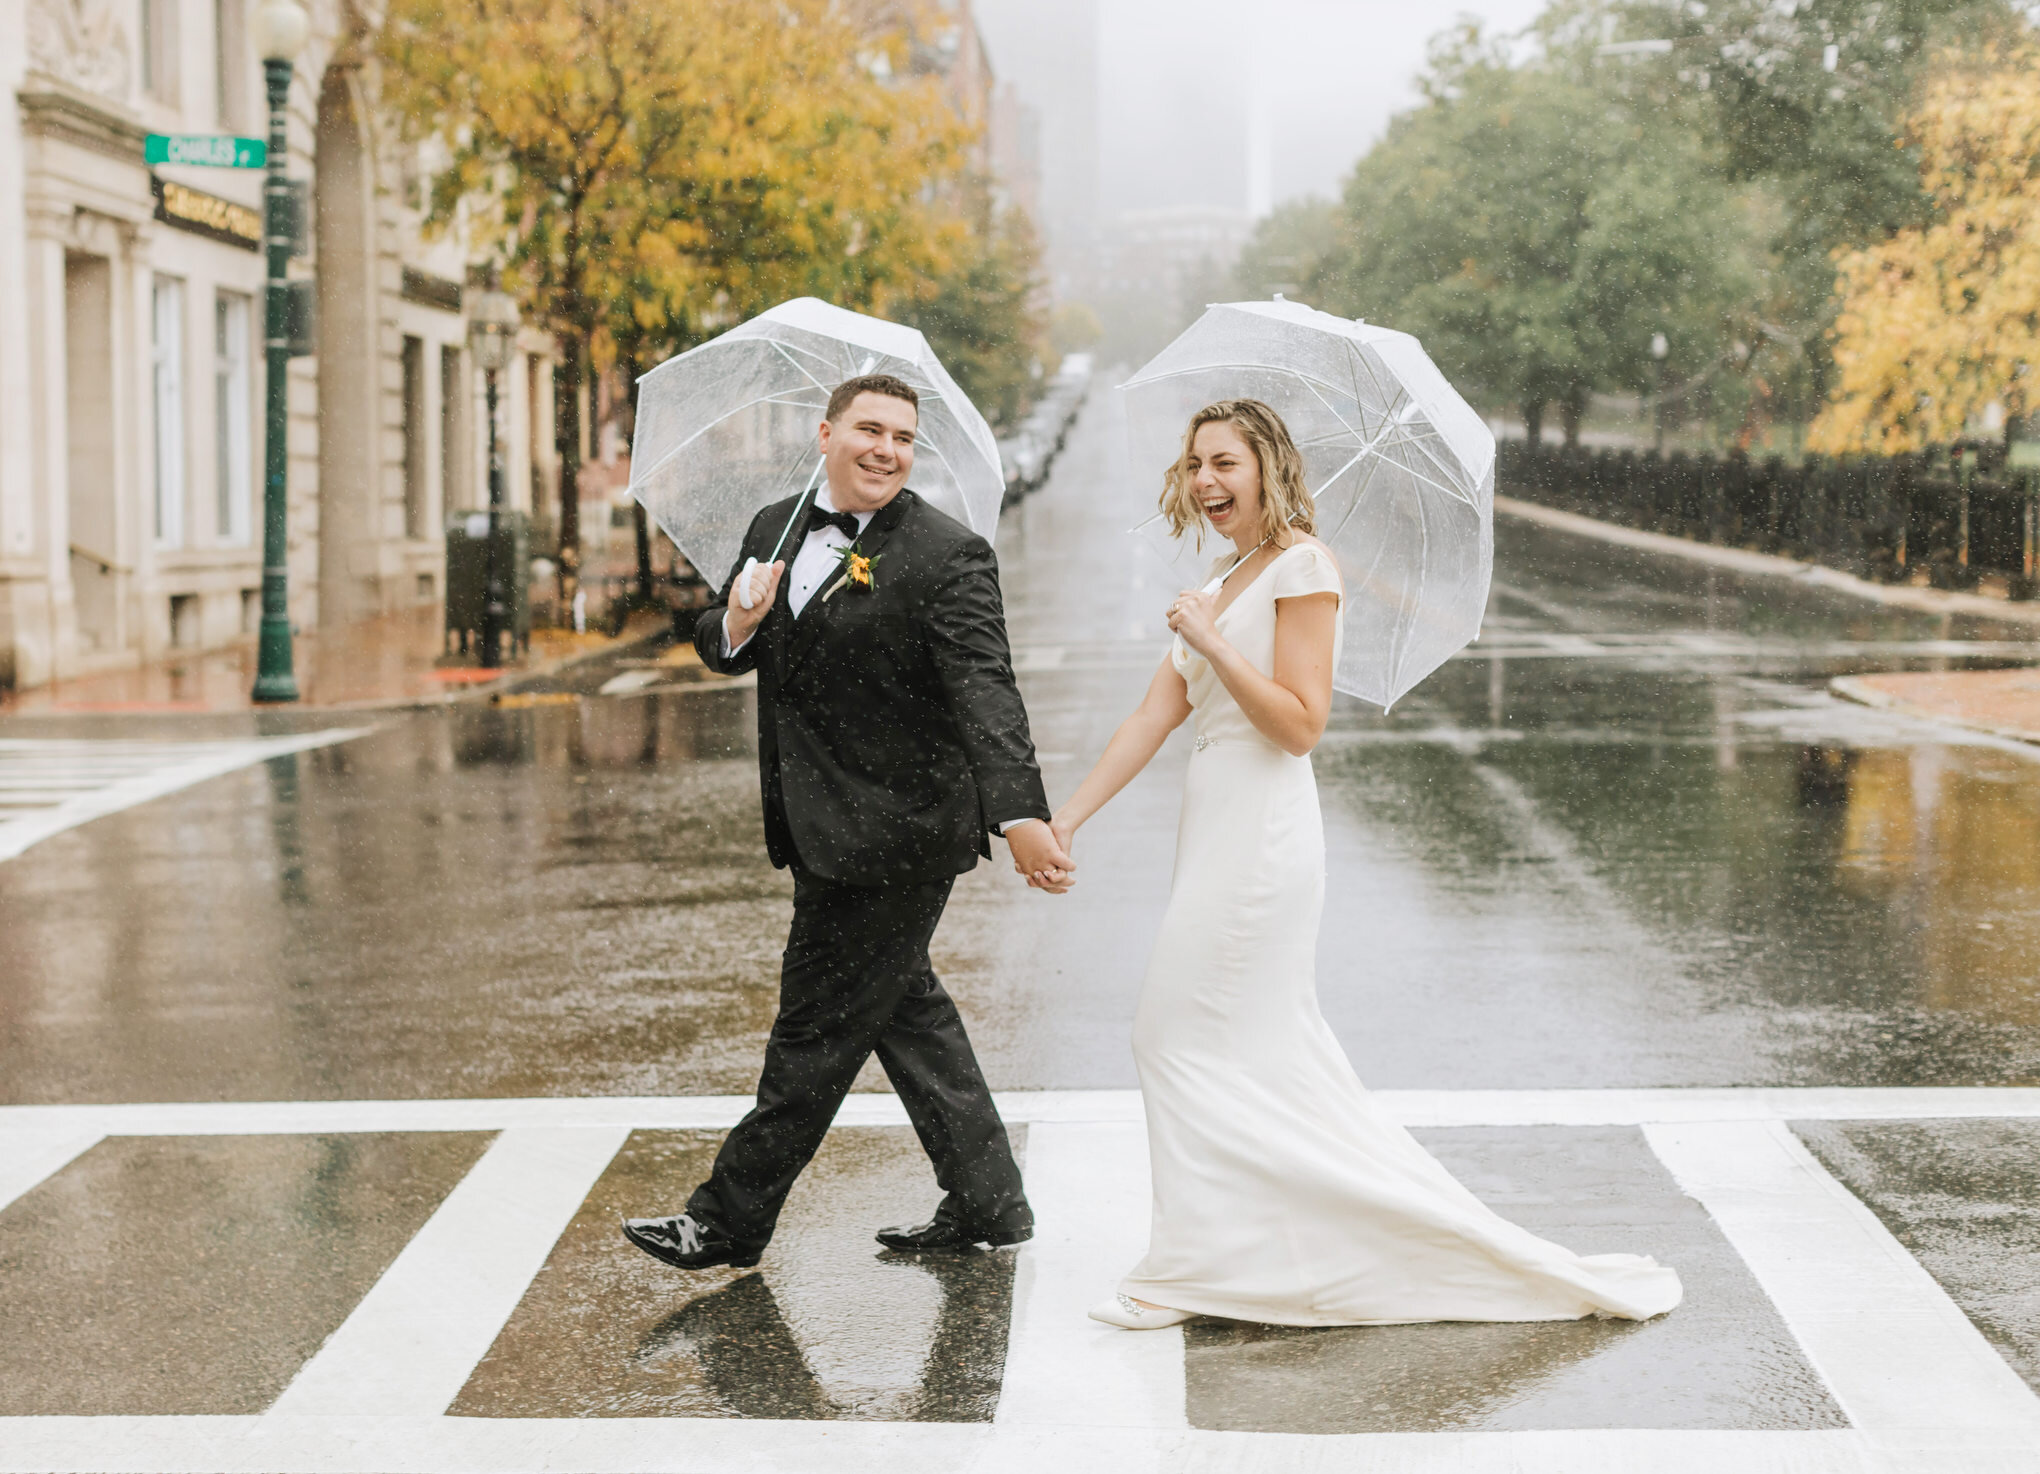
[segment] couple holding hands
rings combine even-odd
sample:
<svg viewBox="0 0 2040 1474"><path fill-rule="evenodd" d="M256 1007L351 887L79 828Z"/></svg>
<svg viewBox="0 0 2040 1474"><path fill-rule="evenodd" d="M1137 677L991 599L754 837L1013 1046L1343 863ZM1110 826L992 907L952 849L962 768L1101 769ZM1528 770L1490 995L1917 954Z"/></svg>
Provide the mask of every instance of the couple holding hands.
<svg viewBox="0 0 2040 1474"><path fill-rule="evenodd" d="M1148 764L1174 729L1195 718L1170 897L1137 1008L1132 1039L1148 1125L1154 1203L1148 1253L1090 1313L1125 1329L1155 1329L1202 1315L1295 1326L1654 1317L1680 1302L1677 1274L1641 1255L1576 1255L1499 1218L1441 1167L1364 1090L1316 1005L1315 946L1325 890L1324 838L1310 756L1328 721L1345 594L1336 562L1315 537L1301 458L1279 415L1258 400L1222 400L1194 414L1160 495L1170 529L1232 544L1203 589L1182 593L1167 613L1174 640L1144 696L1070 799L1050 810L1011 663L991 545L911 492L918 396L899 378L869 374L836 387L819 430L824 475L785 561L758 566L798 503L769 506L753 522L723 594L694 632L701 660L720 674L756 670L765 835L772 862L794 872L794 911L756 1104L723 1143L711 1175L676 1215L625 1220L628 1241L680 1270L756 1264L796 1177L814 1154L864 1061L875 1051L932 1161L943 1196L930 1222L879 1231L889 1250L941 1252L1022 1244L1034 1231L1020 1170L955 1006L931 968L928 948L954 882L1003 840L1028 884L1055 894L1071 888L1077 830Z"/></svg>

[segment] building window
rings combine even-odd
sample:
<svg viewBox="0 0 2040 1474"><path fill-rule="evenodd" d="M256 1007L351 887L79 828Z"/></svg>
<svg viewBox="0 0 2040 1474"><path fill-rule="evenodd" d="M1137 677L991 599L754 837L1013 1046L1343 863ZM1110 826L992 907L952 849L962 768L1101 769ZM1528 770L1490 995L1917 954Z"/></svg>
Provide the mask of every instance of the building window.
<svg viewBox="0 0 2040 1474"><path fill-rule="evenodd" d="M469 392L464 376L462 350L455 345L442 345L440 353L440 417L441 507L443 513L469 506L466 479L469 451L466 436L466 410Z"/></svg>
<svg viewBox="0 0 2040 1474"><path fill-rule="evenodd" d="M427 505L425 425L425 345L419 337L406 335L402 341L402 416L405 536L415 539L425 536Z"/></svg>
<svg viewBox="0 0 2040 1474"><path fill-rule="evenodd" d="M142 86L145 93L158 101L173 104L177 101L177 0L140 0L140 66Z"/></svg>
<svg viewBox="0 0 2040 1474"><path fill-rule="evenodd" d="M230 131L240 129L246 117L245 101L247 78L247 45L245 25L245 0L214 0L215 84L217 119L220 128Z"/></svg>
<svg viewBox="0 0 2040 1474"><path fill-rule="evenodd" d="M184 545L185 451L183 371L183 283L175 278L159 277L154 281L152 351L155 495L154 528L157 544L172 548Z"/></svg>
<svg viewBox="0 0 2040 1474"><path fill-rule="evenodd" d="M227 544L244 545L249 541L251 525L250 342L250 302L245 295L220 291L215 298L214 398L215 402L216 535Z"/></svg>

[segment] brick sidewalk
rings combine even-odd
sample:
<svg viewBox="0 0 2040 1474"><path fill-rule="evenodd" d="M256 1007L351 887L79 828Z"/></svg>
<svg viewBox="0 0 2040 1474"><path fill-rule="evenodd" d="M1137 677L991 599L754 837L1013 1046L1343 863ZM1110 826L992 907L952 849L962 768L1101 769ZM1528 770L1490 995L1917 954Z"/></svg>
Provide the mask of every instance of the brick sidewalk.
<svg viewBox="0 0 2040 1474"><path fill-rule="evenodd" d="M2010 738L2040 743L2040 670L2022 669L1950 672L1890 673L1839 678L1830 684L1837 694L1864 704Z"/></svg>
<svg viewBox="0 0 2040 1474"><path fill-rule="evenodd" d="M527 656L495 673L478 669L474 656L445 655L439 611L427 608L379 617L333 631L301 635L295 643L294 664L301 697L298 707L367 709L438 704L539 674L653 633L667 622L662 616L635 616L620 637L553 629L535 629ZM252 709L249 693L256 673L254 641L211 652L179 652L140 667L98 673L0 696L0 716L52 713L131 712L219 713Z"/></svg>

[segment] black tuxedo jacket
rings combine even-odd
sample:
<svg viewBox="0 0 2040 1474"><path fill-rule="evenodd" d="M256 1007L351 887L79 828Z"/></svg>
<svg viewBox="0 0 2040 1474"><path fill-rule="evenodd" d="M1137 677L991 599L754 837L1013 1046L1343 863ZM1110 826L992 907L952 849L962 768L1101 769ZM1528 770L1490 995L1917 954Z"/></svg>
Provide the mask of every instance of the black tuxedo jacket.
<svg viewBox="0 0 2040 1474"><path fill-rule="evenodd" d="M765 562L796 502L791 499L767 507L754 519L719 600L703 612L695 629L695 646L707 668L730 675L756 669L765 832L774 866L795 866L828 880L857 884L918 882L953 876L990 855L990 823L1050 816L1010 658L994 555L984 539L903 488L866 526L858 545L876 558L870 590L846 585L824 601L833 573L794 617L789 604L792 565L807 531L798 527L786 542L787 571L764 623L733 657L724 657L723 618L736 573L749 557Z"/></svg>

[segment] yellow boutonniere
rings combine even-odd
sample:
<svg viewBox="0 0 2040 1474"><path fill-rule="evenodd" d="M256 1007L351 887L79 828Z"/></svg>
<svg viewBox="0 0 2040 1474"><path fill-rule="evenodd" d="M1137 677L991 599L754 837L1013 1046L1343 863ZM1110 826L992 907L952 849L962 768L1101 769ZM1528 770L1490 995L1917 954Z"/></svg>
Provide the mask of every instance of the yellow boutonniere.
<svg viewBox="0 0 2040 1474"><path fill-rule="evenodd" d="M867 555L861 552L861 539L837 550L840 574L822 596L824 603L836 592L848 585L868 594L875 589L873 566L883 554Z"/></svg>

